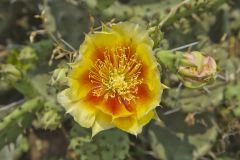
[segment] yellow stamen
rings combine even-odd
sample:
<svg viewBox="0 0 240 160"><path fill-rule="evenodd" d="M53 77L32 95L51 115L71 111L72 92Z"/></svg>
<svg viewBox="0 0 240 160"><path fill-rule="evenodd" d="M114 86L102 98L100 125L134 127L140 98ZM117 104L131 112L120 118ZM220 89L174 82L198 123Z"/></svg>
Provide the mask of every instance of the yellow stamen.
<svg viewBox="0 0 240 160"><path fill-rule="evenodd" d="M106 101L109 97L113 98L118 96L120 103L122 99L129 102L137 98L136 94L138 90L137 85L142 84L143 80L139 78L141 68L143 64L133 55L129 55L130 51L130 47L119 47L112 49L105 49L104 56L103 60L98 59L90 70L89 75L90 81L96 85L93 91L94 96L103 96Z"/></svg>

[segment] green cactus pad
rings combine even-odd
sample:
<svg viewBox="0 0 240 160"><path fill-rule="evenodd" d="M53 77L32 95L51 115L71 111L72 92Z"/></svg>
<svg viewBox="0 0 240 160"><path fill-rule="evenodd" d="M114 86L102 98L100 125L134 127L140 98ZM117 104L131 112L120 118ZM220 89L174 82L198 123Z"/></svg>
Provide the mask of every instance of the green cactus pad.
<svg viewBox="0 0 240 160"><path fill-rule="evenodd" d="M194 90L185 88L179 89L169 89L168 92L168 96L165 98L163 98L163 104L167 106L168 107L174 108L178 108L185 112L193 112L206 110L209 107L215 107L219 105L222 101L224 97L223 91L224 89L224 83L220 82L216 82L216 83L208 88L209 92L202 90Z"/></svg>
<svg viewBox="0 0 240 160"><path fill-rule="evenodd" d="M80 160L124 160L126 157L128 153L130 142L127 134L118 130L114 129L113 129L106 131L100 133L91 139L90 135L92 135L90 133L86 131L86 129L81 128L78 126L76 124L72 131L72 136L73 136L70 141L70 145L69 149L74 151L78 156Z"/></svg>
<svg viewBox="0 0 240 160"><path fill-rule="evenodd" d="M22 133L26 128L31 126L33 118L34 118L34 114L31 114L41 109L42 105L41 103L42 103L41 99L38 97L33 99L32 99L25 102L24 104L13 111L3 119L0 123L0 149L5 145L7 144L15 141L18 135Z"/></svg>
<svg viewBox="0 0 240 160"><path fill-rule="evenodd" d="M161 115L161 119L165 122L165 126L154 125L150 127L149 133L150 143L155 156L160 159L165 160L194 160L207 153L211 148L217 136L217 128L212 121L213 121L213 117L207 113L202 114L195 117L195 124L191 126L187 125L184 120L186 115L182 113L176 113L169 115L165 116Z"/></svg>
<svg viewBox="0 0 240 160"><path fill-rule="evenodd" d="M240 88L240 84L239 82L236 84L232 83L228 84L224 93L225 97L225 102L227 106L228 107L230 108L228 109L232 109L235 116L240 117L240 93L239 95Z"/></svg>

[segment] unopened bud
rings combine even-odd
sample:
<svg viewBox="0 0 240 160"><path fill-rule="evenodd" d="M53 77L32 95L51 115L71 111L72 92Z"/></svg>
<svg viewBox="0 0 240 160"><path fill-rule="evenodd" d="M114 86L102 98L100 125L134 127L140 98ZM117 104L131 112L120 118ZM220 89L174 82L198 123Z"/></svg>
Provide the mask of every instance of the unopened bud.
<svg viewBox="0 0 240 160"><path fill-rule="evenodd" d="M67 83L67 79L66 75L68 70L67 68L58 68L54 70L51 78L50 83L52 85L57 85L62 86L66 84Z"/></svg>
<svg viewBox="0 0 240 160"><path fill-rule="evenodd" d="M216 72L217 66L215 61L212 57L208 56L204 56L201 52L193 51L195 52L187 53L183 54L183 56L178 67L178 74L179 78L183 83L186 87L193 88L200 88L214 81L216 76Z"/></svg>
<svg viewBox="0 0 240 160"><path fill-rule="evenodd" d="M29 60L33 60L37 59L36 53L34 49L31 47L27 46L25 47L21 50L19 55L18 58L20 60L26 60L24 61Z"/></svg>
<svg viewBox="0 0 240 160"><path fill-rule="evenodd" d="M14 65L10 64L1 64L0 67L0 73L1 77L0 75L1 79L0 80L4 81L10 84L12 84L19 80L21 77L21 73Z"/></svg>

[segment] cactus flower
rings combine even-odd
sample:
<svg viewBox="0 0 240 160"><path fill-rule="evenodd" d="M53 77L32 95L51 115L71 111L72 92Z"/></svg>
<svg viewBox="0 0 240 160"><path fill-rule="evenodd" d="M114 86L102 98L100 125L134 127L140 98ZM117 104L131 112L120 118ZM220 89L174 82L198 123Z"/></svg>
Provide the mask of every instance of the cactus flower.
<svg viewBox="0 0 240 160"><path fill-rule="evenodd" d="M58 100L68 113L72 115L77 123L86 128L92 128L92 134L93 136L99 132L110 128L115 127L132 134L136 135L141 132L143 126L156 116L155 109L160 104L161 95L164 88L160 81L160 75L157 64L152 52L153 42L149 37L147 31L134 24L125 22L112 25L110 28L106 28L102 31L87 34L84 42L80 47L80 55L78 60L71 65L71 70L68 76L69 87L63 91L58 95Z"/></svg>
<svg viewBox="0 0 240 160"><path fill-rule="evenodd" d="M212 57L203 55L199 52L195 51L191 53L185 53L180 61L180 63L178 67L178 74L180 79L184 84L186 86L190 88L200 88L211 82L215 79L216 74L216 70L217 66L215 61Z"/></svg>

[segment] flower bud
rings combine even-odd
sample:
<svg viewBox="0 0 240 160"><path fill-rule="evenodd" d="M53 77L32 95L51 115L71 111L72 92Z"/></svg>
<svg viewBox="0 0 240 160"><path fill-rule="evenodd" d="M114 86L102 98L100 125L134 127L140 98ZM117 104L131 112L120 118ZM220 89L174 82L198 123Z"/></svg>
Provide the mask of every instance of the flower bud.
<svg viewBox="0 0 240 160"><path fill-rule="evenodd" d="M0 80L7 82L11 84L15 83L17 81L21 78L21 73L14 65L10 64L1 64L0 67L0 72L1 78Z"/></svg>
<svg viewBox="0 0 240 160"><path fill-rule="evenodd" d="M52 76L50 82L51 85L55 85L64 86L67 82L67 77L66 79L67 75L67 70L68 72L67 68L58 68L54 70L52 74Z"/></svg>
<svg viewBox="0 0 240 160"><path fill-rule="evenodd" d="M28 61L26 60L30 61L38 59L37 58L37 56L35 50L31 47L27 46L23 48L20 52L19 57L18 55L18 60L24 61Z"/></svg>
<svg viewBox="0 0 240 160"><path fill-rule="evenodd" d="M33 124L35 128L40 128L45 129L54 130L60 127L61 127L61 122L62 118L60 114L58 112L55 106L49 102L46 102L44 105L44 109L41 111L36 113L36 118L33 122L32 124Z"/></svg>
<svg viewBox="0 0 240 160"><path fill-rule="evenodd" d="M178 74L179 78L183 83L186 87L193 88L200 88L210 83L215 80L216 74L216 70L217 66L215 60L211 57L202 55L202 53L196 51L189 53L185 53L180 61L180 63L178 66Z"/></svg>

